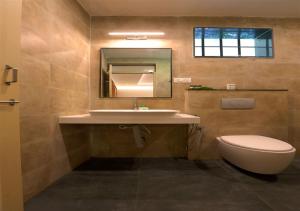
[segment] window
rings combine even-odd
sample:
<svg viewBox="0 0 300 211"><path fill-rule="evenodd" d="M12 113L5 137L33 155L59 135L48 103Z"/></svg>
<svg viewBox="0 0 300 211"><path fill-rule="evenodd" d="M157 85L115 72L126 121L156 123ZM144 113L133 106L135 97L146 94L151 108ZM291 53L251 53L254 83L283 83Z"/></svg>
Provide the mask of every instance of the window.
<svg viewBox="0 0 300 211"><path fill-rule="evenodd" d="M197 57L262 57L264 58L269 57L273 57L273 40L272 29L260 28L225 28L207 27L195 27L194 30L194 56Z"/></svg>

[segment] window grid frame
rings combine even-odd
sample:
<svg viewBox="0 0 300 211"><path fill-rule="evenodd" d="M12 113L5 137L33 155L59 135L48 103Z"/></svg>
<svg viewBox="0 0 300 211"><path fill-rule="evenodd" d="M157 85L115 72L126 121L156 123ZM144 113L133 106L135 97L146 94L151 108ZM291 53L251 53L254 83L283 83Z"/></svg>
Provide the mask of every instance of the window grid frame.
<svg viewBox="0 0 300 211"><path fill-rule="evenodd" d="M194 58L257 58L274 59L274 39L273 28L247 28L227 27L194 27L193 30L193 54ZM265 47L257 46L259 47L247 46L241 46L241 30L246 30L249 29L260 29L271 30L272 34L271 36L272 42L272 44L270 48L269 42L270 38L266 40L266 45ZM223 40L223 33L224 29L237 29L238 31L238 39L237 37L238 42L238 46L224 46L227 47L237 47L238 49L238 56L223 56L223 47L224 49L222 38ZM205 43L205 28L207 28L212 29L210 28L220 29L220 46L206 46ZM254 48L254 49L258 48L262 49L266 49L266 56L242 56L241 53L241 49L243 48ZM205 47L219 47L220 49L220 56L206 56L205 53ZM196 29L201 29L201 42L202 46L196 45L195 42L195 35ZM202 52L202 56L196 56L195 53L195 48L197 47L201 47Z"/></svg>

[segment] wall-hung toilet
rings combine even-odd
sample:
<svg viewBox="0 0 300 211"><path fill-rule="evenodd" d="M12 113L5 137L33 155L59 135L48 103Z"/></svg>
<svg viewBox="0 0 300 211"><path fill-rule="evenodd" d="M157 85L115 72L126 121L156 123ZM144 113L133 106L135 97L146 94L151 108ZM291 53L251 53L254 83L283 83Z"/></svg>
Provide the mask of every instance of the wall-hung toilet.
<svg viewBox="0 0 300 211"><path fill-rule="evenodd" d="M294 157L296 151L294 147L287 143L283 141L267 137L255 135L235 135L233 136L222 136L217 138L219 142L219 150L221 155L224 159L237 166L243 169L253 172L263 174L277 174L284 170L290 164Z"/></svg>

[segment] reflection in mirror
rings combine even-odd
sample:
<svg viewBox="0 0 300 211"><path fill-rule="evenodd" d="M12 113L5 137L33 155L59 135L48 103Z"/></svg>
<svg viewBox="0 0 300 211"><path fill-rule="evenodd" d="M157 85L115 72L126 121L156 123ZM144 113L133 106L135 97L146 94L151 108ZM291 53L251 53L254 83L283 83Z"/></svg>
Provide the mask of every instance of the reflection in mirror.
<svg viewBox="0 0 300 211"><path fill-rule="evenodd" d="M172 49L161 49L157 48L153 49L147 48L140 48L136 49L132 48L105 48L101 50L101 70L100 93L100 97L108 98L125 97L172 97L172 74L171 70L172 56Z"/></svg>

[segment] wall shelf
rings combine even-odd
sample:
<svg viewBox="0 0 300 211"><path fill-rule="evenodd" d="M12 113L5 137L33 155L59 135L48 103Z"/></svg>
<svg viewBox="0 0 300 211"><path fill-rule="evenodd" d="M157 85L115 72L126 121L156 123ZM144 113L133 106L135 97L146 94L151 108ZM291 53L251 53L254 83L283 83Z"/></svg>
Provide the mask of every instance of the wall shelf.
<svg viewBox="0 0 300 211"><path fill-rule="evenodd" d="M234 90L220 89L214 89L210 90L202 89L186 89L189 91L226 91L230 92L243 91L288 91L288 89L238 89Z"/></svg>

